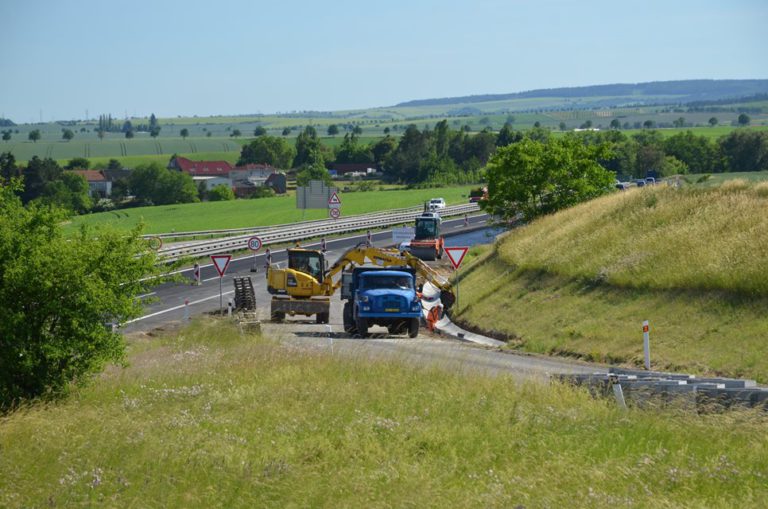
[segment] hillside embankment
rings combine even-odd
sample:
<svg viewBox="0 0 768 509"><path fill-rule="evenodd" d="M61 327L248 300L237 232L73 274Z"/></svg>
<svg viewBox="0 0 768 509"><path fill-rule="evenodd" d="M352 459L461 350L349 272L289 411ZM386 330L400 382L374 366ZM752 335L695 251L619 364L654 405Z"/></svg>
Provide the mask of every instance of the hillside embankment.
<svg viewBox="0 0 768 509"><path fill-rule="evenodd" d="M577 356L588 360L642 366L642 321L650 320L652 362L655 368L754 378L768 382L768 184L735 180L713 189L654 187L616 193L540 219L507 234L462 273L460 306L453 311L455 322L508 339L510 348L542 353Z"/></svg>

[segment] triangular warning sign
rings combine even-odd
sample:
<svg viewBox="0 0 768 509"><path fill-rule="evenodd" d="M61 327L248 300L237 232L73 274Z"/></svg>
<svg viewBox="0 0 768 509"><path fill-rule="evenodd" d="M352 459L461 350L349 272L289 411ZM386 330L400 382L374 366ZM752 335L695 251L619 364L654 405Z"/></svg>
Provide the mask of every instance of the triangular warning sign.
<svg viewBox="0 0 768 509"><path fill-rule="evenodd" d="M444 250L448 257L454 268L454 269L458 269L468 251L469 247L446 247Z"/></svg>
<svg viewBox="0 0 768 509"><path fill-rule="evenodd" d="M330 205L340 205L341 201L338 196L336 192L333 192L328 201L329 206Z"/></svg>
<svg viewBox="0 0 768 509"><path fill-rule="evenodd" d="M231 259L231 255L211 255L211 258L216 269L220 276L222 278L227 269Z"/></svg>

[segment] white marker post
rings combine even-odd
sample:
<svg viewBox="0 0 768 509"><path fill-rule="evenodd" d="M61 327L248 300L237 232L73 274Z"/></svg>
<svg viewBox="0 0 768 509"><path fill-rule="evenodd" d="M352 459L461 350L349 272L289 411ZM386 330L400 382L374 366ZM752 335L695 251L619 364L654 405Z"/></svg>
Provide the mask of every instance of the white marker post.
<svg viewBox="0 0 768 509"><path fill-rule="evenodd" d="M645 320L643 323L643 337L644 359L645 370L650 370L650 355L649 332L649 321Z"/></svg>
<svg viewBox="0 0 768 509"><path fill-rule="evenodd" d="M189 301L188 299L185 299L184 304L184 320L186 321L190 320Z"/></svg>

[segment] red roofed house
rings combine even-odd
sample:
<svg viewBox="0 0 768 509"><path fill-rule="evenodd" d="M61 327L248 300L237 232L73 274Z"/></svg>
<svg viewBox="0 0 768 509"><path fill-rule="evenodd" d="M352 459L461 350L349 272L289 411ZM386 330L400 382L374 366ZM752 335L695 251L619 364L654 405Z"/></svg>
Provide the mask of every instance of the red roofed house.
<svg viewBox="0 0 768 509"><path fill-rule="evenodd" d="M111 195L112 182L106 179L102 172L97 170L74 170L73 172L84 177L88 183L91 196L106 197Z"/></svg>
<svg viewBox="0 0 768 509"><path fill-rule="evenodd" d="M169 161L168 169L180 171L189 174L193 179L197 183L201 181L205 182L206 189L209 190L215 186L221 184L231 187L232 183L230 175L232 168L231 164L225 161L193 161L183 157L177 156Z"/></svg>
<svg viewBox="0 0 768 509"><path fill-rule="evenodd" d="M286 174L267 164L248 164L233 168L230 175L235 193L238 197L246 197L254 193L257 188L263 186L271 187L277 194L284 194L287 190Z"/></svg>

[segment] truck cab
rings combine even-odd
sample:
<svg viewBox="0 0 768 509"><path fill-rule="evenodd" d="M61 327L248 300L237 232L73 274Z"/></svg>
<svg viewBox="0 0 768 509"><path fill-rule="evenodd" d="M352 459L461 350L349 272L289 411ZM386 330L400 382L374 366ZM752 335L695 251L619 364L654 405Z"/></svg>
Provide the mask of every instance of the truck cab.
<svg viewBox="0 0 768 509"><path fill-rule="evenodd" d="M373 325L386 326L390 334L406 332L414 339L418 334L421 312L421 302L415 288L416 276L414 269L409 267L395 268L365 267L356 267L351 271L342 274L341 298L346 300L343 313L344 327L347 332L356 333L363 337L368 336L368 328Z"/></svg>

